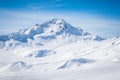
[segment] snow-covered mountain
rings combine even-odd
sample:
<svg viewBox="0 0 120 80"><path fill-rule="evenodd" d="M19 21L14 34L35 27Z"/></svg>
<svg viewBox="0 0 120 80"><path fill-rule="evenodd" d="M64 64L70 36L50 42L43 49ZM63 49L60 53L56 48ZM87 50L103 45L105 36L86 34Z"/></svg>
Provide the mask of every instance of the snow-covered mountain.
<svg viewBox="0 0 120 80"><path fill-rule="evenodd" d="M81 80L79 79L86 80L103 80L103 78L107 80L119 80L120 78L118 74L120 73L120 68L117 66L120 66L120 36L109 39L104 39L101 37L90 33L85 31L78 27L74 27L62 19L58 19L56 18L42 24L41 25L37 24L34 26L30 28L24 29L22 29L15 33L12 33L8 35L1 35L0 38L0 79L7 80L59 80L57 79L66 80ZM94 74L98 75L95 77L90 77L96 75ZM19 75L16 74L19 73ZM104 75L101 74L106 74ZM112 76L110 77L107 76Z"/></svg>
<svg viewBox="0 0 120 80"><path fill-rule="evenodd" d="M102 40L104 39L98 36L94 35L93 35L87 32L85 32L80 28L74 27L62 19L54 18L56 19L53 19L40 25L38 24L37 24L34 26L26 29L22 29L15 33L12 33L8 35L1 35L0 38L1 41L7 41L11 39L16 40L22 42L27 42L29 38L30 39L34 39L35 37L36 36L43 39L53 39L57 37L58 36L62 35L63 36L64 34L65 38L67 36L71 37L69 36L74 36L79 37L83 39L92 40Z"/></svg>

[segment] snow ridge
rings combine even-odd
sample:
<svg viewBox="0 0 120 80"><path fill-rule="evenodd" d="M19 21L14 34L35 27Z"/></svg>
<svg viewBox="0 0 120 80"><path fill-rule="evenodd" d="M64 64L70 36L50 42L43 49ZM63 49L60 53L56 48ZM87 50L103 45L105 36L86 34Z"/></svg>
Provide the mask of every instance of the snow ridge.
<svg viewBox="0 0 120 80"><path fill-rule="evenodd" d="M28 39L33 39L34 41L34 37L37 35L38 35L42 38L43 37L49 37L53 38L59 35L64 35L62 34L66 35L70 35L68 36L73 35L79 37L84 37L84 40L93 40L100 41L104 39L99 36L93 35L87 32L85 32L80 28L74 27L65 21L66 20L56 18L54 19L53 19L40 25L38 24L37 24L34 26L30 28L24 29L19 30L18 32L12 33L8 35L1 35L0 37L0 41L7 41L11 39L26 43L27 41L28 43Z"/></svg>

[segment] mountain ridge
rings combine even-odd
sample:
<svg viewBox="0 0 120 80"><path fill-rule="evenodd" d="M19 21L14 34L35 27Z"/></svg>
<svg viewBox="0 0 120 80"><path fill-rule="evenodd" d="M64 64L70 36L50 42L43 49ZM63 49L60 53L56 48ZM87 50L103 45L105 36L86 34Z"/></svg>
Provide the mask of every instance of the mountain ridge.
<svg viewBox="0 0 120 80"><path fill-rule="evenodd" d="M89 32L85 32L80 28L75 27L65 21L64 19L55 18L42 24L41 25L37 24L34 26L26 29L22 29L17 32L9 34L10 35L1 35L0 37L0 41L7 41L11 39L26 43L27 42L29 41L26 39L34 39L34 35L35 36L39 34L42 36L52 36L57 37L55 36L60 35L64 33L65 34L74 35L80 37L84 36L85 38L86 36L86 39L99 41L104 40L102 37L88 33Z"/></svg>

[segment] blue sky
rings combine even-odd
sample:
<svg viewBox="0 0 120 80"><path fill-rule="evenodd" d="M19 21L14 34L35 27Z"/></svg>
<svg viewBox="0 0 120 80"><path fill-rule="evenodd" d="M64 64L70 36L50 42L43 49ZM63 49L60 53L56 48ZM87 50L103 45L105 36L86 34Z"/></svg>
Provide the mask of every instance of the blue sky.
<svg viewBox="0 0 120 80"><path fill-rule="evenodd" d="M42 23L56 17L65 19L68 22L75 26L83 28L83 29L92 33L95 34L105 37L112 37L120 35L120 0L0 0L0 34L7 34L11 32L14 32L20 29L24 29L25 28L30 27L37 23Z"/></svg>

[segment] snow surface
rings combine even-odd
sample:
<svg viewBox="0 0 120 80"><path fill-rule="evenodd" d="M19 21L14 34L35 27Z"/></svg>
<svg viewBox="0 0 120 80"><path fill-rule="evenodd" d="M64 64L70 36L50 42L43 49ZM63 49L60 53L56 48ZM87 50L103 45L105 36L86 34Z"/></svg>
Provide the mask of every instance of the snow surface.
<svg viewBox="0 0 120 80"><path fill-rule="evenodd" d="M0 38L0 80L120 80L120 75L119 77L120 71L120 36L109 39L104 39L99 36L91 34L92 33L85 32L80 28L74 27L72 26L64 20L55 18L41 25L37 24L34 26L30 28L26 29L22 29L18 32L7 35L1 35Z"/></svg>

